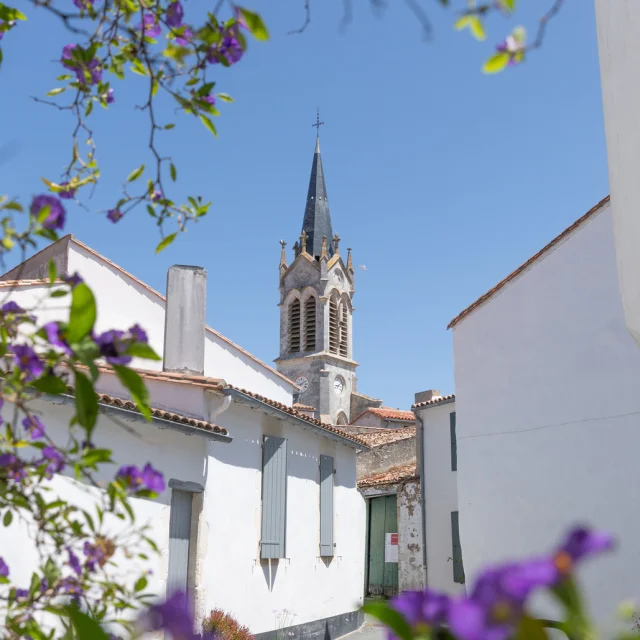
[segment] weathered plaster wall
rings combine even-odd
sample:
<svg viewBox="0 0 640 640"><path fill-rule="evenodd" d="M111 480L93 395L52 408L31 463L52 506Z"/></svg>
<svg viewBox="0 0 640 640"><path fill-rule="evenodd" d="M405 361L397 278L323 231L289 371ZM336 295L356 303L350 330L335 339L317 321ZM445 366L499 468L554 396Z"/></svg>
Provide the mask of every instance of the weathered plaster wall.
<svg viewBox="0 0 640 640"><path fill-rule="evenodd" d="M382 400L371 398L365 395L352 391L351 398L351 413L349 417L350 421L352 421L369 407L378 407L382 406ZM355 389L356 381L354 377L353 385Z"/></svg>
<svg viewBox="0 0 640 640"><path fill-rule="evenodd" d="M383 472L394 467L416 462L416 437L414 436L400 441L376 447L369 450L364 450L359 453L357 459L357 475L358 479L376 472Z"/></svg>
<svg viewBox="0 0 640 640"><path fill-rule="evenodd" d="M399 560L398 574L400 592L408 590L418 590L424 588L424 576L422 543L422 528L421 523L422 515L421 504L420 481L416 480L405 483L399 488L398 495L399 549L398 548ZM414 453L415 451L415 438L414 443Z"/></svg>

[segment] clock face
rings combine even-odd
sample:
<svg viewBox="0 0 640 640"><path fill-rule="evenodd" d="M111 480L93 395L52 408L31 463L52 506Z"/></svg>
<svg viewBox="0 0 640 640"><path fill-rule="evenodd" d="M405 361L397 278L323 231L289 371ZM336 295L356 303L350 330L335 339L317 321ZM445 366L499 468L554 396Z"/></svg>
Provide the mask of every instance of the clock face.
<svg viewBox="0 0 640 640"><path fill-rule="evenodd" d="M342 395L342 394L344 390L344 383L342 379L338 377L334 379L334 390L337 395Z"/></svg>
<svg viewBox="0 0 640 640"><path fill-rule="evenodd" d="M305 393L308 388L308 380L305 376L300 376L295 380L295 384L300 387L300 393Z"/></svg>
<svg viewBox="0 0 640 640"><path fill-rule="evenodd" d="M333 276L336 283L340 284L342 281L342 273L339 271L335 271Z"/></svg>

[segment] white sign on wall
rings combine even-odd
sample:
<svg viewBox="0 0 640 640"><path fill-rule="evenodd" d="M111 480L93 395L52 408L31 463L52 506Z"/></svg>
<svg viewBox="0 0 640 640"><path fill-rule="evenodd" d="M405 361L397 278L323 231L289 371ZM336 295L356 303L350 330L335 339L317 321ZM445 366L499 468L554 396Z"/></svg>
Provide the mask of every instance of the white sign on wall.
<svg viewBox="0 0 640 640"><path fill-rule="evenodd" d="M386 533L385 542L385 563L398 563L398 533Z"/></svg>

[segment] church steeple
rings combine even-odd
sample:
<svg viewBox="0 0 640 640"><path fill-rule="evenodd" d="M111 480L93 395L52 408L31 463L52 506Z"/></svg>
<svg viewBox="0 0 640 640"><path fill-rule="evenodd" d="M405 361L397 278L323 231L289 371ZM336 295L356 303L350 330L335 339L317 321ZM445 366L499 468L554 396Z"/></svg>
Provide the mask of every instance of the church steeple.
<svg viewBox="0 0 640 640"><path fill-rule="evenodd" d="M320 122L318 113L316 124L314 124L318 131L313 160L302 229L307 235L306 249L311 256L319 258L322 251L322 239L325 235L327 239L327 252L331 258L334 253L333 235L326 188L320 151L319 134L319 127L324 123Z"/></svg>

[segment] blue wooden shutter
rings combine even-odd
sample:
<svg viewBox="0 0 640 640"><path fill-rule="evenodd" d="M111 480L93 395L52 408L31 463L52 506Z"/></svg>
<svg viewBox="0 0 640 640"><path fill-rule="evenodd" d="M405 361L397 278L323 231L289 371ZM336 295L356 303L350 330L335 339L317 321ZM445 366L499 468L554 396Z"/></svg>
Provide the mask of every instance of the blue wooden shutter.
<svg viewBox="0 0 640 640"><path fill-rule="evenodd" d="M333 501L334 483L334 462L333 457L322 455L320 457L320 555L323 557L332 557L334 554L334 539L333 535L334 513Z"/></svg>
<svg viewBox="0 0 640 640"><path fill-rule="evenodd" d="M454 582L463 584L465 581L461 549L459 530L459 516L458 511L453 511L451 515L452 547L453 577Z"/></svg>
<svg viewBox="0 0 640 640"><path fill-rule="evenodd" d="M287 473L286 462L287 454L286 439L272 436L265 436L263 450L262 516L261 545L261 559L285 558L286 497Z"/></svg>
<svg viewBox="0 0 640 640"><path fill-rule="evenodd" d="M177 591L187 592L187 585L190 535L192 512L192 493L172 489L170 513L169 548L169 565L167 583L167 593L171 594Z"/></svg>
<svg viewBox="0 0 640 640"><path fill-rule="evenodd" d="M451 449L451 467L452 471L457 471L457 453L456 430L456 413L452 412L450 415L450 427Z"/></svg>

